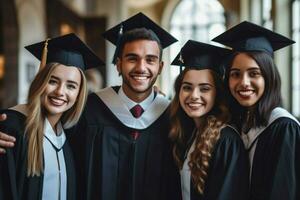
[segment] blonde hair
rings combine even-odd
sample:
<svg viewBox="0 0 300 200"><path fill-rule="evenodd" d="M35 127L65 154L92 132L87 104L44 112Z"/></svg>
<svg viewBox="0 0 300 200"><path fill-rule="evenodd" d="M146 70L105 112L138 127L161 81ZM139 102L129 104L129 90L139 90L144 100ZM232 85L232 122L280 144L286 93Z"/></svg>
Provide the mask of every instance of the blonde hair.
<svg viewBox="0 0 300 200"><path fill-rule="evenodd" d="M188 164L190 168L192 181L197 191L201 194L203 194L205 186L205 182L207 175L212 152L216 143L220 136L220 131L224 125L229 119L229 115L227 107L225 105L225 99L221 92L222 90L222 80L215 72L211 71L213 76L217 93L214 106L211 111L203 117L203 126L197 131L195 139L195 148L191 154ZM179 94L183 79L187 71L194 69L192 68L186 68L177 78L175 82L175 96L172 101L170 107L171 128L169 136L174 143L173 150L173 156L179 168L182 168L184 160L183 156L186 150L188 136L195 127L194 121L186 115L180 105L179 98Z"/></svg>
<svg viewBox="0 0 300 200"><path fill-rule="evenodd" d="M28 140L27 165L27 176L40 176L41 172L43 172L43 146L44 126L46 111L42 106L41 102L41 98L44 92L52 74L53 70L61 64L57 63L48 63L43 69L38 72L30 86L28 96L28 108L29 112L25 123L25 136ZM81 83L78 96L76 101L74 105L67 111L62 114L61 121L64 128L68 128L74 125L79 119L84 107L86 101L87 95L87 91L86 80L84 75L82 71L78 68L80 72L81 76Z"/></svg>

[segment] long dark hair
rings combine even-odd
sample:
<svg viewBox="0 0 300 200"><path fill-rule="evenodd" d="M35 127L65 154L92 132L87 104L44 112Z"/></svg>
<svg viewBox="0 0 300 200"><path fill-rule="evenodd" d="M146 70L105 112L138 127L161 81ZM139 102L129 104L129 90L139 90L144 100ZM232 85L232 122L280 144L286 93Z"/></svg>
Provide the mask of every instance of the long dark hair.
<svg viewBox="0 0 300 200"><path fill-rule="evenodd" d="M228 67L226 71L225 79L225 83L227 88L227 94L229 101L229 105L230 111L232 115L232 122L239 127L245 122L247 112L247 108L240 105L231 94L229 88L229 72L233 62L234 58L240 53L244 53L254 59L260 68L263 77L265 82L265 88L262 96L256 104L250 117L251 127L257 127L266 126L268 122L270 115L272 111L275 107L282 106L281 85L281 81L279 73L277 68L271 55L264 52L258 51L252 51L250 52L237 52L233 54L231 59L230 59Z"/></svg>
<svg viewBox="0 0 300 200"><path fill-rule="evenodd" d="M198 131L195 137L195 149L191 154L189 163L188 164L191 170L191 177L194 185L197 191L202 194L204 191L205 181L208 173L209 163L214 147L220 136L220 131L223 126L229 119L229 114L227 109L222 91L223 91L223 83L220 77L213 71L211 71L214 81L216 89L216 96L213 108L204 116L203 116L205 124L201 127L201 131ZM195 127L195 122L185 113L180 105L179 98L180 89L185 75L190 69L198 70L200 69L186 68L177 78L174 85L175 95L171 103L170 110L171 125L170 136L171 140L174 142L173 153L174 158L179 168L182 168L184 160L184 153L188 146L187 141L191 136L192 131Z"/></svg>

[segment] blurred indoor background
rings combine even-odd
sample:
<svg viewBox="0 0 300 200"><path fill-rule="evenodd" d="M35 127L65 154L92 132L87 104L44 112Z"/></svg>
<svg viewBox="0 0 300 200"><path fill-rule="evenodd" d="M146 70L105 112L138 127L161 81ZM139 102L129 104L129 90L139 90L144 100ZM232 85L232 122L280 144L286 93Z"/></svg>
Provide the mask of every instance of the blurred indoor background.
<svg viewBox="0 0 300 200"><path fill-rule="evenodd" d="M114 46L101 37L102 32L123 20L139 12L144 13L176 37L179 41L164 51L165 68L157 83L158 87L171 98L174 79L178 73L178 67L170 66L170 62L178 52L180 48L188 39L192 39L208 43L213 37L240 22L246 20L259 24L295 40L296 44L275 53L275 60L282 78L282 89L284 100L284 107L298 117L300 117L300 0L0 0L0 6L1 10L0 15L0 108L9 107L18 103L26 102L27 89L37 70L39 61L29 54L23 47L27 45L38 41L72 32L77 33L96 53L100 57L106 61L106 66L96 69L100 81L93 81L104 87L108 85L116 85L121 83L115 67L111 63L114 50Z"/></svg>

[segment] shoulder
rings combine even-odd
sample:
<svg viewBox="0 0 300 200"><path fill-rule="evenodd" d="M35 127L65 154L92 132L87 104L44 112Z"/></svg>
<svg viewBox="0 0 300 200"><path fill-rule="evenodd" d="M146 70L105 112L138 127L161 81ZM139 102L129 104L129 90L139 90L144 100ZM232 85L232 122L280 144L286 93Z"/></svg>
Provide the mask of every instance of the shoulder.
<svg viewBox="0 0 300 200"><path fill-rule="evenodd" d="M237 130L232 127L228 125L225 125L220 131L220 137L216 145L222 148L235 148L244 149L244 145L239 133L238 134Z"/></svg>
<svg viewBox="0 0 300 200"><path fill-rule="evenodd" d="M26 116L28 115L28 109L26 104L19 104L10 108L9 109L9 110L13 110L22 114Z"/></svg>
<svg viewBox="0 0 300 200"><path fill-rule="evenodd" d="M298 120L291 114L289 112L282 108L278 107L273 110L270 117L269 124L267 128L269 128L275 131L283 131L288 132L295 133L299 135L300 133L300 124Z"/></svg>
<svg viewBox="0 0 300 200"><path fill-rule="evenodd" d="M227 140L241 141L241 138L239 132L233 127L229 125L225 125L220 131L220 139Z"/></svg>
<svg viewBox="0 0 300 200"><path fill-rule="evenodd" d="M269 125L268 130L270 130L266 132L270 132L274 133L272 135L282 138L282 137L286 139L284 140L292 140L297 139L295 140L300 141L300 127L298 122L296 121L287 117L281 117L277 119L273 122L273 123Z"/></svg>
<svg viewBox="0 0 300 200"><path fill-rule="evenodd" d="M99 92L97 93L92 93L88 95L87 101L87 105L90 105L96 101L99 101L100 99L98 95L96 95L101 92Z"/></svg>
<svg viewBox="0 0 300 200"><path fill-rule="evenodd" d="M298 124L299 127L300 125L300 124L298 120L290 113L286 110L280 107L276 107L271 113L269 121L269 125L280 123L283 124L287 123L290 124Z"/></svg>
<svg viewBox="0 0 300 200"><path fill-rule="evenodd" d="M10 109L5 109L0 111L1 114L5 114L7 115L7 119L3 121L0 121L0 129L1 131L11 135L17 136L17 135L21 130L21 133L24 129L26 118L26 116L22 113L18 111Z"/></svg>
<svg viewBox="0 0 300 200"><path fill-rule="evenodd" d="M224 162L228 163L231 160L241 158L245 161L247 160L247 153L243 142L238 132L233 128L227 125L221 129L220 136L220 137L215 146L214 151L214 157L217 159L225 160Z"/></svg>
<svg viewBox="0 0 300 200"><path fill-rule="evenodd" d="M113 101L117 94L114 88L112 87L106 87L108 88L104 88L99 91L98 92L89 94L87 99L86 108L91 109L95 108L93 107L98 107L102 105L104 106L105 104L101 98L101 97L107 99L109 100L107 101Z"/></svg>
<svg viewBox="0 0 300 200"><path fill-rule="evenodd" d="M89 94L87 100L85 108L78 123L78 124L93 125L108 124L112 124L114 118L112 113L109 108L102 100L99 96L100 95L105 95L105 91L104 93L102 89L96 93L93 93Z"/></svg>
<svg viewBox="0 0 300 200"><path fill-rule="evenodd" d="M25 121L26 119L26 115L23 115L25 114L16 110L10 109L2 109L1 111L0 109L0 114L5 114L7 115L7 119L2 122L9 123L11 123L21 121Z"/></svg>
<svg viewBox="0 0 300 200"><path fill-rule="evenodd" d="M101 114L103 112L99 112L102 110L106 107L102 100L101 100L97 94L98 93L91 93L90 95L89 93L87 100L85 108L84 113L88 113L88 115L92 114L93 113Z"/></svg>
<svg viewBox="0 0 300 200"><path fill-rule="evenodd" d="M278 118L269 125L284 126L293 126L298 127L300 128L299 122L287 117L282 117Z"/></svg>

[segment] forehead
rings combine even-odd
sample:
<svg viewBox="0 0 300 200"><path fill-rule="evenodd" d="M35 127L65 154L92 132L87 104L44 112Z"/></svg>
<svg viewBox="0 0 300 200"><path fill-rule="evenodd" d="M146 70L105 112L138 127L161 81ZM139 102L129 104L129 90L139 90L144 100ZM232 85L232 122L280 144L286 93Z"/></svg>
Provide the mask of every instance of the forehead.
<svg viewBox="0 0 300 200"><path fill-rule="evenodd" d="M252 57L245 53L238 53L233 59L230 69L248 70L249 69L260 69L260 67L257 63Z"/></svg>
<svg viewBox="0 0 300 200"><path fill-rule="evenodd" d="M128 42L124 45L123 52L123 56L124 54L133 53L139 53L137 52L143 53L155 55L159 55L160 51L158 43L155 41L142 39L140 40L136 40L129 42Z"/></svg>
<svg viewBox="0 0 300 200"><path fill-rule="evenodd" d="M54 69L51 74L51 76L54 76L62 80L69 81L74 81L80 83L81 79L81 75L79 69L76 67L68 66L60 64L54 68Z"/></svg>
<svg viewBox="0 0 300 200"><path fill-rule="evenodd" d="M214 84L214 80L212 72L210 69L204 69L202 70L190 70L185 73L183 80L183 82L187 82L189 83L198 85L199 84L209 83L210 84Z"/></svg>

